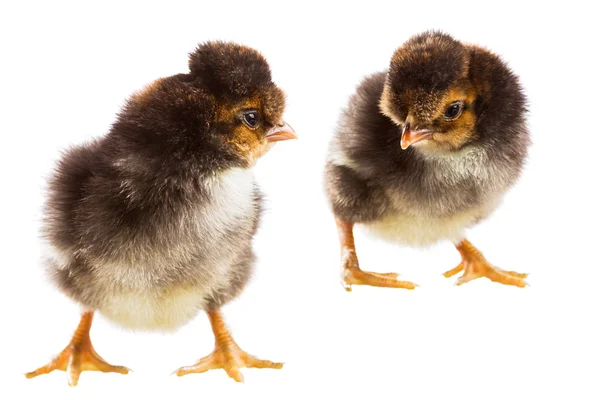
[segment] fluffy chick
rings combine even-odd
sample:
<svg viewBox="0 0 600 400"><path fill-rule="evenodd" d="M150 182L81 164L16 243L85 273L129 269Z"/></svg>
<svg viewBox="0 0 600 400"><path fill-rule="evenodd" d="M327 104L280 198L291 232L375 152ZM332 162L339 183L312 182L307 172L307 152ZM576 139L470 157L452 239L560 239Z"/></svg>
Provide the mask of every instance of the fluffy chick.
<svg viewBox="0 0 600 400"><path fill-rule="evenodd" d="M262 55L253 49L232 43L209 42L199 46L189 57L189 73L159 79L129 98L107 135L93 142L73 148L65 153L50 181L43 230L50 249L47 267L53 282L69 297L84 307L81 321L69 345L51 363L26 375L32 377L58 369L68 371L70 385L76 385L81 370L128 373L128 369L106 363L93 349L89 336L93 314L97 311L110 320L127 328L172 330L188 322L203 310L207 311L215 336L215 351L195 364L175 371L180 375L221 367L235 380L242 381L240 367L281 368L281 364L257 359L243 352L232 339L222 319L220 308L239 294L249 279L254 261L252 242L261 215L261 195L249 167L277 141L295 138L294 132L282 119L285 103L284 93L272 82L270 68Z"/></svg>
<svg viewBox="0 0 600 400"><path fill-rule="evenodd" d="M326 190L338 227L342 253L342 282L348 291L353 284L414 289L414 283L397 280L397 274L381 274L362 271L359 267L353 236L353 224L359 224L372 234L399 243L415 246L424 246L443 240L451 240L463 256L460 265L444 274L448 277L464 271L457 283L461 284L483 276L500 283L524 287L526 275L494 268L465 238L465 230L484 219L497 207L503 196L519 177L526 158L530 140L526 124L526 99L516 76L498 56L478 46L463 44L445 33L428 31L414 36L395 51L387 71L374 74L364 79L342 113L337 130L330 144L325 174Z"/></svg>

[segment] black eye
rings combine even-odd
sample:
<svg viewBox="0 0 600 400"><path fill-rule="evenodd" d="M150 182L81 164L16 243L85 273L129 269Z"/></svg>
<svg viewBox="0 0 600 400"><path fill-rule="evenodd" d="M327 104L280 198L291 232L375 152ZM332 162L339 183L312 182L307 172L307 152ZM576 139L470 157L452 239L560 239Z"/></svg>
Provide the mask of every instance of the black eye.
<svg viewBox="0 0 600 400"><path fill-rule="evenodd" d="M255 128L259 125L260 121L260 117L257 111L255 110L249 110L244 112L242 118L243 118L243 122L249 127L254 129Z"/></svg>
<svg viewBox="0 0 600 400"><path fill-rule="evenodd" d="M444 118L448 120L453 120L457 118L461 115L462 112L464 107L464 103L460 102L454 102L448 106L444 114Z"/></svg>

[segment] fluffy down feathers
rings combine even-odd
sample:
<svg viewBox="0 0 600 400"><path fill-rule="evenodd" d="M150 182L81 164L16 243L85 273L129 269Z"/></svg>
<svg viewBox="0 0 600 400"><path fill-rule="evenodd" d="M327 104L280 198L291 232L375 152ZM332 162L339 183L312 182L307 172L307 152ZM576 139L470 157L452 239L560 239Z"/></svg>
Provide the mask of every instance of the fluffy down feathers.
<svg viewBox="0 0 600 400"><path fill-rule="evenodd" d="M246 47L227 43L212 42L201 46L190 57L191 74L181 74L157 80L128 100L107 135L98 140L72 148L63 155L50 182L42 233L49 245L48 270L54 281L64 293L87 308L98 311L113 321L131 328L172 329L184 324L199 311L220 306L238 295L249 278L254 258L251 245L260 218L261 196L250 169L253 152L262 154L266 142L259 131L251 133L241 125L236 110L248 103L279 122L284 106L283 93L272 83L268 64L259 53ZM262 149L243 147L238 144L253 135L252 145Z"/></svg>

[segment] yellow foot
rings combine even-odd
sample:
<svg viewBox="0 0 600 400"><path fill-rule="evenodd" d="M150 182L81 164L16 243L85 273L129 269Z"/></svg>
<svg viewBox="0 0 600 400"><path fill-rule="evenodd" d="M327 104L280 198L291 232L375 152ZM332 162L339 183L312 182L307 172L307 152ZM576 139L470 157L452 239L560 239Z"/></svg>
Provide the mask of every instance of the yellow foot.
<svg viewBox="0 0 600 400"><path fill-rule="evenodd" d="M342 284L348 292L352 291L351 285L366 285L378 287L397 288L407 289L411 290L418 286L411 282L398 280L398 274L394 273L379 273L363 271L357 268L349 268L345 267L343 271Z"/></svg>
<svg viewBox="0 0 600 400"><path fill-rule="evenodd" d="M182 367L173 372L177 375L181 376L193 373L202 373L214 369L224 369L229 376L238 382L243 382L243 376L239 369L242 367L251 368L265 368L282 369L283 363L277 363L266 360L262 360L248 354L242 350L234 343L233 346L229 346L225 348L217 348L208 356L201 359L192 366Z"/></svg>
<svg viewBox="0 0 600 400"><path fill-rule="evenodd" d="M342 284L346 291L350 292L352 289L351 285L366 285L378 287L399 288L407 289L411 290L418 286L411 282L398 280L398 273L380 273L363 271L358 266L358 261L355 251L347 250L343 256L342 265Z"/></svg>
<svg viewBox="0 0 600 400"><path fill-rule="evenodd" d="M411 282L398 280L398 274L394 273L379 273L362 271L359 267L358 259L356 253L353 232L353 223L350 223L336 217L336 222L340 239L342 261L341 282L346 291L351 292L353 284L360 285L366 285L380 287L414 289L417 285Z"/></svg>
<svg viewBox="0 0 600 400"><path fill-rule="evenodd" d="M208 312L215 337L215 350L209 355L197 361L194 365L180 368L172 373L181 376L193 373L202 373L214 369L224 369L227 374L237 382L243 382L244 378L239 369L243 367L250 368L264 368L281 369L284 364L259 359L241 350L229 333L218 311Z"/></svg>
<svg viewBox="0 0 600 400"><path fill-rule="evenodd" d="M131 370L122 366L114 366L108 363L96 353L89 337L89 329L91 325L92 313L85 313L82 317L80 324L72 339L70 344L56 357L49 363L31 372L24 374L28 379L57 370L67 371L68 377L68 384L71 386L76 386L81 372L86 371L116 372L122 374L126 374Z"/></svg>
<svg viewBox="0 0 600 400"><path fill-rule="evenodd" d="M461 285L477 278L486 277L492 281L507 285L517 286L523 288L529 285L524 281L528 274L502 270L491 265L477 249L467 240L464 240L456 246L462 257L461 263L456 267L444 273L444 277L451 277L464 270L463 275L457 279L456 285Z"/></svg>

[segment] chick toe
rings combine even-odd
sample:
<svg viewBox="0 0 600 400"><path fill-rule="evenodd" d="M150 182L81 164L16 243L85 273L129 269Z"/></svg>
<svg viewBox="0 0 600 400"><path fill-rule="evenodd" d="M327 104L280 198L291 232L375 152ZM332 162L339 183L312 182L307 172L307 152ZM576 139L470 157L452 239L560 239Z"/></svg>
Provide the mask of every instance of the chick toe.
<svg viewBox="0 0 600 400"><path fill-rule="evenodd" d="M451 277L461 272L465 269L463 262L461 262L458 266L442 274L447 278Z"/></svg>
<svg viewBox="0 0 600 400"><path fill-rule="evenodd" d="M524 279L528 277L530 275L527 273L521 273L513 271L508 271L498 268L496 268L496 270L505 274L515 277Z"/></svg>

